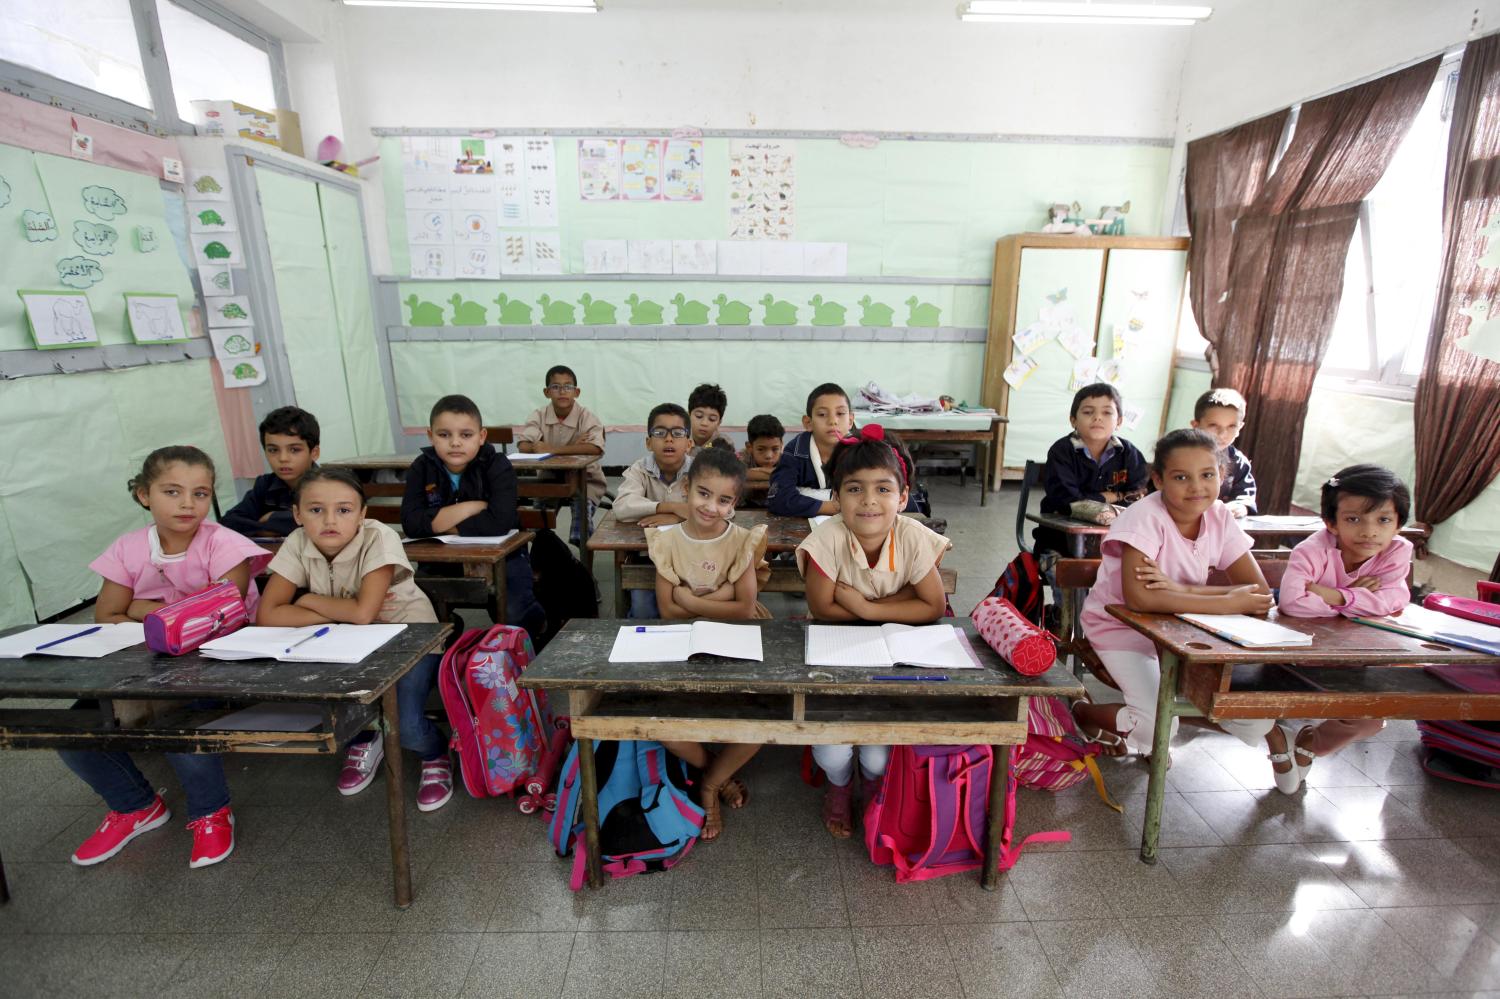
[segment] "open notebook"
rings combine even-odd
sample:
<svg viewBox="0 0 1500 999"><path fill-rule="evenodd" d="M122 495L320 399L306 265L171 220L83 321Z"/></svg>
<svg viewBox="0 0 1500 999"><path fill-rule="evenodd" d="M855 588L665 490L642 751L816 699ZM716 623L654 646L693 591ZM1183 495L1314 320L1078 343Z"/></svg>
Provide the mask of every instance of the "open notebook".
<svg viewBox="0 0 1500 999"><path fill-rule="evenodd" d="M20 658L32 654L84 658L100 658L144 642L144 625L138 622L96 625L80 622L72 624L52 624L35 627L0 639L0 659Z"/></svg>
<svg viewBox="0 0 1500 999"><path fill-rule="evenodd" d="M551 453L527 453L516 452L505 455L511 463L521 462L538 461L551 457Z"/></svg>
<svg viewBox="0 0 1500 999"><path fill-rule="evenodd" d="M1373 618L1354 618L1360 623L1414 637L1430 639L1446 644L1500 656L1500 628L1461 618L1415 604L1408 604L1396 615Z"/></svg>
<svg viewBox="0 0 1500 999"><path fill-rule="evenodd" d="M500 545L518 533L515 529L503 535L495 536L463 536L455 534L451 534L436 536L430 539L438 541L445 544L458 546L471 545ZM423 540L421 539L408 539L412 540Z"/></svg>
<svg viewBox="0 0 1500 999"><path fill-rule="evenodd" d="M404 623L363 625L337 624L299 628L248 627L204 644L199 651L204 657L222 660L243 660L267 658L285 662L325 662L351 664L359 663L406 628Z"/></svg>
<svg viewBox="0 0 1500 999"><path fill-rule="evenodd" d="M692 655L709 654L744 660L763 661L760 627L750 625L733 625L701 620L690 624L621 626L608 659L613 663L646 662L686 662Z"/></svg>
<svg viewBox="0 0 1500 999"><path fill-rule="evenodd" d="M1312 644L1312 636L1264 619L1247 615L1226 615L1182 613L1177 616L1217 636L1246 648L1262 648L1308 646Z"/></svg>
<svg viewBox="0 0 1500 999"><path fill-rule="evenodd" d="M887 667L901 665L949 669L974 669L982 668L964 633L953 625L939 624L921 627L888 623L880 626L849 626L809 625L806 636L805 663L810 666Z"/></svg>

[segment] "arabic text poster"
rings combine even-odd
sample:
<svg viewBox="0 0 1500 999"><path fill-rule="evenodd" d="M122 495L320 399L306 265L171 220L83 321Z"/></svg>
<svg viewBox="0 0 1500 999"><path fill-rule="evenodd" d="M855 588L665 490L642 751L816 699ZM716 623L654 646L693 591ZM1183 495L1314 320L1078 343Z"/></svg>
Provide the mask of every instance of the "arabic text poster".
<svg viewBox="0 0 1500 999"><path fill-rule="evenodd" d="M730 144L728 190L730 239L739 240L767 240L786 241L795 238L795 142L788 140L756 139L733 139Z"/></svg>

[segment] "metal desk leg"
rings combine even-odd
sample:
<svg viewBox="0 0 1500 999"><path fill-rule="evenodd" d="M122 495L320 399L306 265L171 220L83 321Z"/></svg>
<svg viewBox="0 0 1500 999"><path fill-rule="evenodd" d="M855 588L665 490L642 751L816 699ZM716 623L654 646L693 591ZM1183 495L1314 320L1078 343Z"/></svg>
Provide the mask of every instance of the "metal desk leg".
<svg viewBox="0 0 1500 999"><path fill-rule="evenodd" d="M591 524L590 520L586 470L580 469L574 471L575 498L582 515L579 519L579 549L582 562L592 575L593 569L593 552L588 549L588 542L591 535Z"/></svg>
<svg viewBox="0 0 1500 999"><path fill-rule="evenodd" d="M615 595L614 600L615 618L626 618L629 608L628 600L623 583L623 570L629 554L622 551L616 551L614 556L615 568Z"/></svg>
<svg viewBox="0 0 1500 999"><path fill-rule="evenodd" d="M603 883L599 838L599 823L597 793L597 778L593 742L591 738L576 739L578 745L581 786L581 809L584 826L584 846L586 853L586 867L587 883L590 888L600 888Z"/></svg>
<svg viewBox="0 0 1500 999"><path fill-rule="evenodd" d="M501 559L494 566L493 570L492 597L493 603L491 611L495 623L519 623L507 621L508 595L507 591L506 568L508 559Z"/></svg>
<svg viewBox="0 0 1500 999"><path fill-rule="evenodd" d="M394 684L382 695L383 735L385 752L383 768L387 788L389 833L391 848L395 903L399 909L407 909L412 901L412 884L404 792L402 749L400 743L400 736L396 686Z"/></svg>
<svg viewBox="0 0 1500 999"><path fill-rule="evenodd" d="M979 483L981 491L981 507L987 505L987 499L990 481L990 470L989 465L991 457L990 445L986 442L975 442L974 451Z"/></svg>
<svg viewBox="0 0 1500 999"><path fill-rule="evenodd" d="M1170 748L1172 722L1176 716L1179 661L1175 654L1165 649L1159 649L1161 674L1157 705L1140 858L1148 864L1156 864Z"/></svg>
<svg viewBox="0 0 1500 999"><path fill-rule="evenodd" d="M8 885L3 866L3 861L0 861L0 904L8 903L10 899L10 895Z"/></svg>
<svg viewBox="0 0 1500 999"><path fill-rule="evenodd" d="M998 888L1005 825L1007 796L1010 792L1010 784L1014 779L1012 769L1012 745L996 745L991 747L993 756L986 836L984 865L982 871L981 883L984 890L993 891ZM1024 715L1027 707L1025 697L1019 699L1021 703L1019 711ZM1003 766L1003 779L995 770Z"/></svg>

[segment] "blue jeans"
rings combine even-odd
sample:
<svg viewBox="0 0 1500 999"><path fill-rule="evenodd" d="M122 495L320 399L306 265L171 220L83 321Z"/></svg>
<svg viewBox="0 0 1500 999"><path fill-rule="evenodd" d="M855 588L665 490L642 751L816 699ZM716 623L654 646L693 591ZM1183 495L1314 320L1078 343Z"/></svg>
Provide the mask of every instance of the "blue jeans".
<svg viewBox="0 0 1500 999"><path fill-rule="evenodd" d="M585 501L575 496L571 502L572 518L569 537L570 543L578 543L581 537L581 525L585 518L584 511ZM586 503L587 511L587 518L591 531L594 514L596 510L596 503L589 499Z"/></svg>
<svg viewBox="0 0 1500 999"><path fill-rule="evenodd" d="M426 702L435 682L442 655L435 653L425 656L396 683L401 747L419 754L424 761L445 757L447 742L437 727L425 713ZM352 742L359 743L373 741L377 733L367 732L356 737Z"/></svg>
<svg viewBox="0 0 1500 999"><path fill-rule="evenodd" d="M656 593L654 589L638 589L629 591L630 599L629 618L656 619L660 617L659 607Z"/></svg>
<svg viewBox="0 0 1500 999"><path fill-rule="evenodd" d="M59 750L58 754L67 767L102 797L111 811L123 813L138 811L151 805L156 796L155 790L127 753L118 751ZM221 755L166 753L165 757L173 769L186 795L189 819L194 820L213 813L229 804L230 798Z"/></svg>
<svg viewBox="0 0 1500 999"><path fill-rule="evenodd" d="M532 570L529 558L525 552L519 552L510 556L506 562L506 623L524 628L533 639L545 632L547 623L546 611L537 601L534 594Z"/></svg>

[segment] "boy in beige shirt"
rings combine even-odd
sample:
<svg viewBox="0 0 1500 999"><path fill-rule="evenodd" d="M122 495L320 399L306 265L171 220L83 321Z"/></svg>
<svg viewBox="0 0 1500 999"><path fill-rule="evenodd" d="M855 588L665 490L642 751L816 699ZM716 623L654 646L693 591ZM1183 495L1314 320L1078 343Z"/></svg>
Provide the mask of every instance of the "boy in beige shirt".
<svg viewBox="0 0 1500 999"><path fill-rule="evenodd" d="M521 453L539 453L600 456L604 455L605 433L601 420L576 401L581 392L575 373L568 366L556 365L546 372L544 392L550 403L533 412L518 435L517 448ZM580 540L580 524L585 514L592 525L596 505L606 490L606 480L600 464L596 462L586 469L587 497L587 512L576 497L572 505L573 518L569 541L576 545Z"/></svg>
<svg viewBox="0 0 1500 999"><path fill-rule="evenodd" d="M616 519L623 522L638 522L644 527L658 527L682 522L688 515L686 496L686 473L691 464L689 418L685 408L673 403L663 403L652 409L648 417L647 455L626 469L613 506ZM632 590L630 616L656 618L658 614L655 592L650 590Z"/></svg>

